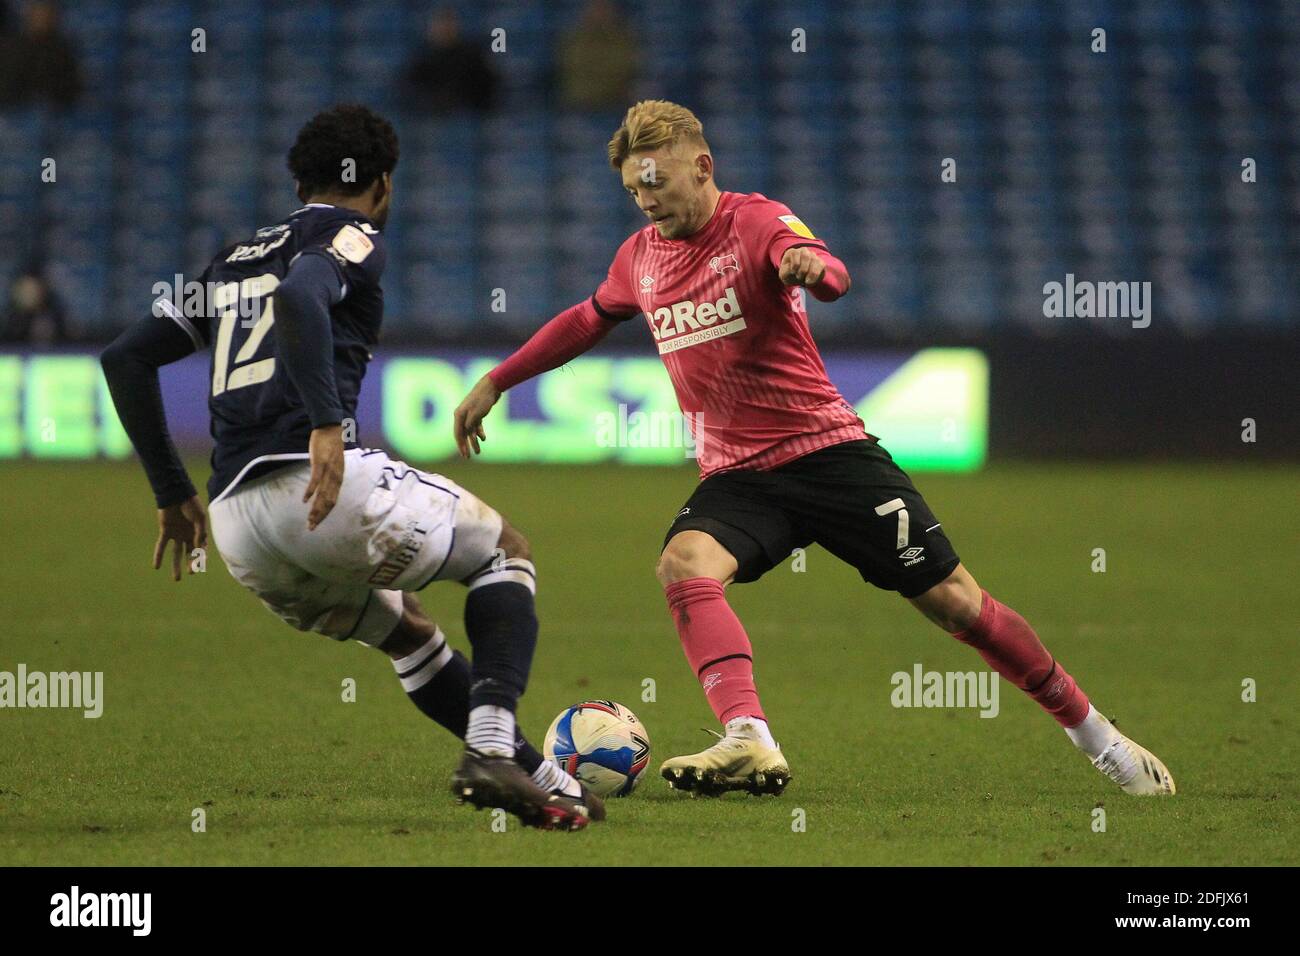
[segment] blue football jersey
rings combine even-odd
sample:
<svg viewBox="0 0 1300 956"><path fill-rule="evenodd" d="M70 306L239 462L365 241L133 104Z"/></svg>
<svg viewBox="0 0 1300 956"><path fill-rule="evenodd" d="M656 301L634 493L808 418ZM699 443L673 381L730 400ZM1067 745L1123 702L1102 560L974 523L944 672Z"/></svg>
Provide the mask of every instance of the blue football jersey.
<svg viewBox="0 0 1300 956"><path fill-rule="evenodd" d="M223 249L203 274L207 303L200 316L174 316L200 347L205 343L211 350L209 405L214 446L208 493L213 501L241 481L283 465L285 461L306 458L312 425L296 389L276 353L273 293L298 255L319 255L335 267L344 295L331 309L334 377L344 417L355 420L358 393L382 323L383 300L380 282L387 254L380 231L371 220L350 209L323 204L308 204L275 225L258 229L251 239Z"/></svg>

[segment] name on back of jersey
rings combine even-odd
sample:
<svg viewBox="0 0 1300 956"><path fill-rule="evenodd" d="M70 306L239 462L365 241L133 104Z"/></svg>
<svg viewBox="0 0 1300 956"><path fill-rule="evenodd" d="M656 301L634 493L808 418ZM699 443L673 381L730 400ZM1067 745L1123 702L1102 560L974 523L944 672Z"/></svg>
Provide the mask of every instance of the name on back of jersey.
<svg viewBox="0 0 1300 956"><path fill-rule="evenodd" d="M255 239L262 239L262 242L243 244L238 245L226 258L226 263L251 261L263 258L287 242L290 235L290 228L287 224L260 228L255 234Z"/></svg>

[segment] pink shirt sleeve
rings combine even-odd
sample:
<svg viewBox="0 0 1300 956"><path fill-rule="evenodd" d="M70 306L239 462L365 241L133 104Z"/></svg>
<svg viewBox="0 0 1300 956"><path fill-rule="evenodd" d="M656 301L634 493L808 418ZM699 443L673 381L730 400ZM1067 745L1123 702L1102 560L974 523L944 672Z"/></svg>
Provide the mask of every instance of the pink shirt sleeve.
<svg viewBox="0 0 1300 956"><path fill-rule="evenodd" d="M600 316L592 300L585 300L560 313L542 327L523 345L505 360L489 372L488 376L499 390L503 392L530 378L563 365L592 348L618 323Z"/></svg>
<svg viewBox="0 0 1300 956"><path fill-rule="evenodd" d="M851 285L847 269L842 261L823 249L814 247L815 253L825 266L826 270L822 278L818 283L808 286L809 292L820 301L829 302L834 301L846 293Z"/></svg>
<svg viewBox="0 0 1300 956"><path fill-rule="evenodd" d="M619 320L633 317L642 311L632 280L632 260L639 234L635 233L624 241L616 253L605 278L598 287L592 300L594 307L603 318Z"/></svg>
<svg viewBox="0 0 1300 956"><path fill-rule="evenodd" d="M829 252L824 242L815 236L809 228L782 203L764 198L744 203L736 213L739 232L748 244L754 258L765 255L774 268L779 268L782 256L790 247L805 246Z"/></svg>
<svg viewBox="0 0 1300 956"><path fill-rule="evenodd" d="M535 333L525 344L487 374L500 391L504 391L523 381L564 364L593 347L619 322L633 317L642 311L631 282L631 265L638 234L632 234L619 248L605 278L591 298L560 313Z"/></svg>

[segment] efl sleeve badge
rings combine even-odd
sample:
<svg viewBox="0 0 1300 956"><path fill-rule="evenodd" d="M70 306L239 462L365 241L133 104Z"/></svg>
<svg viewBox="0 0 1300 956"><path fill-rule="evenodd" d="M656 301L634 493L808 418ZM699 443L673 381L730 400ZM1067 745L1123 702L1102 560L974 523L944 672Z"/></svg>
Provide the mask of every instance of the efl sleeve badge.
<svg viewBox="0 0 1300 956"><path fill-rule="evenodd" d="M344 225L335 236L331 244L331 248L348 261L355 264L360 264L373 252L374 244L361 230L352 225Z"/></svg>
<svg viewBox="0 0 1300 956"><path fill-rule="evenodd" d="M817 239L811 230L796 216L792 215L784 215L778 217L791 231L800 236L809 239Z"/></svg>

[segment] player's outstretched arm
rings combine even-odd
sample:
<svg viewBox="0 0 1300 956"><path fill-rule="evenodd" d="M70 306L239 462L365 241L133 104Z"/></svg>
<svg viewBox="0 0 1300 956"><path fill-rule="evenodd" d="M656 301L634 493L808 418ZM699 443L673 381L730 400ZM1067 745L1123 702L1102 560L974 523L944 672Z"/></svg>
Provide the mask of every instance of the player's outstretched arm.
<svg viewBox="0 0 1300 956"><path fill-rule="evenodd" d="M341 426L343 411L334 376L333 333L329 309L343 298L343 284L336 266L322 254L299 255L274 293L277 352L307 411L313 429L309 440L310 476L303 500L311 502L307 526L313 531L335 506L344 474L344 444Z"/></svg>
<svg viewBox="0 0 1300 956"><path fill-rule="evenodd" d="M824 250L808 246L799 246L786 249L782 256L778 269L780 280L787 285L798 285L806 287L812 295L820 301L834 301L847 292L851 285L847 269L839 259Z"/></svg>
<svg viewBox="0 0 1300 956"><path fill-rule="evenodd" d="M152 314L127 329L101 354L101 364L117 414L142 463L156 499L160 532L153 553L153 568L160 568L168 544L173 545L172 579L180 581L182 560L194 549L206 546L206 514L169 435L160 391L158 368L192 354L200 342L188 322L177 313L174 320ZM168 302L160 300L158 308L175 312Z"/></svg>
<svg viewBox="0 0 1300 956"><path fill-rule="evenodd" d="M454 412L453 431L462 458L481 453L480 443L487 440L482 422L503 392L521 382L562 365L592 348L619 322L601 315L593 298L561 312L540 329L512 355L478 381Z"/></svg>

